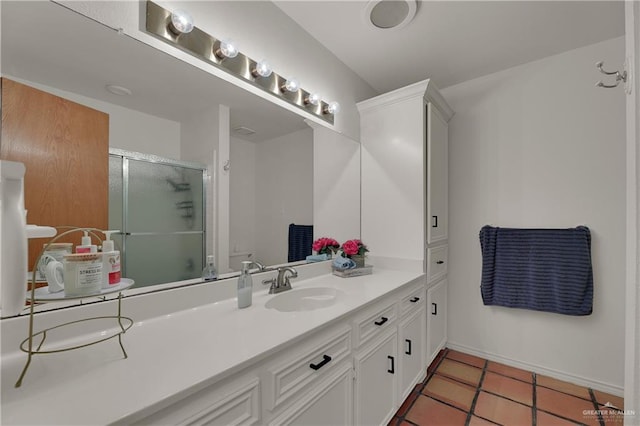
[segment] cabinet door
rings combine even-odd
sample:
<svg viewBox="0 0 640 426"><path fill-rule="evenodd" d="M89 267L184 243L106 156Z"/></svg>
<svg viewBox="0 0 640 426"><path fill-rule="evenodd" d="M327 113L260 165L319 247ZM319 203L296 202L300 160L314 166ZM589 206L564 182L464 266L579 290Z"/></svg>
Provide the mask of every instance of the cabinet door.
<svg viewBox="0 0 640 426"><path fill-rule="evenodd" d="M398 365L397 354L397 331L394 331L379 338L358 353L355 357L354 364L356 376L355 395L355 424L362 425L374 425L385 424L392 418L396 408L396 397Z"/></svg>
<svg viewBox="0 0 640 426"><path fill-rule="evenodd" d="M427 290L427 346L428 360L427 364L431 363L437 354L444 346L447 340L447 323L446 319L447 291L447 281L446 278Z"/></svg>
<svg viewBox="0 0 640 426"><path fill-rule="evenodd" d="M427 197L427 215L426 219L427 239L427 244L431 244L448 239L448 124L433 105L429 103L426 110L427 132L427 157L426 161L427 167L426 179Z"/></svg>
<svg viewBox="0 0 640 426"><path fill-rule="evenodd" d="M426 311L424 303L422 308L412 314L401 322L399 329L400 386L399 388L400 400L404 400L411 391L414 386L425 376L427 367L426 358Z"/></svg>
<svg viewBox="0 0 640 426"><path fill-rule="evenodd" d="M318 384L307 394L282 413L270 421L269 425L286 425L290 424L303 425L346 425L353 424L353 408L352 404L353 392L353 370L351 364L345 364L324 381Z"/></svg>

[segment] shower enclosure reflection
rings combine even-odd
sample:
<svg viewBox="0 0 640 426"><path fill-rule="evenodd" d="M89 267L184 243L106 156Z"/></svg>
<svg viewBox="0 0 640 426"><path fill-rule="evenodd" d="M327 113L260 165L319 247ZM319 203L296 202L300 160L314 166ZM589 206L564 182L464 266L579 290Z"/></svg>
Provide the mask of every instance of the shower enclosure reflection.
<svg viewBox="0 0 640 426"><path fill-rule="evenodd" d="M202 270L205 255L204 194L204 179L206 166L115 149L111 149L109 159L109 228L121 230L119 235L114 234L114 239L121 248L121 266L123 275L134 280L136 288L174 281L198 278Z"/></svg>

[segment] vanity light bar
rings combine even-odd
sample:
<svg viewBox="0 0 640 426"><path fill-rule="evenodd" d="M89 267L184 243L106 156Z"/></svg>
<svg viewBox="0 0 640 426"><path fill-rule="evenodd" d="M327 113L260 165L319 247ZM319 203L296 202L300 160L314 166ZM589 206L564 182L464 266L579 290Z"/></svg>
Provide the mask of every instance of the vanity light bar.
<svg viewBox="0 0 640 426"><path fill-rule="evenodd" d="M320 118L329 123L334 125L334 116L339 111L320 99L316 104L308 101L312 94L299 87L292 91L282 89L286 87L293 89L291 80L279 75L274 72L267 73L259 63L238 51L234 57L222 55L221 44L227 42L209 35L195 26L187 32L177 31L172 19L172 13L151 1L147 1L146 31L166 42L176 46L185 51L237 77L249 82L274 96L284 99L295 106Z"/></svg>

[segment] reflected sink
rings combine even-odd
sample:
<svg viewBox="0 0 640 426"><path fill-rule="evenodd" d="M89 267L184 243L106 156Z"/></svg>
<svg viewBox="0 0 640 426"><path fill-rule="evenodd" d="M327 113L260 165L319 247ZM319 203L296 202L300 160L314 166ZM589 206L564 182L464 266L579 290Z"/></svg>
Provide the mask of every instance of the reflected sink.
<svg viewBox="0 0 640 426"><path fill-rule="evenodd" d="M323 287L295 289L277 295L270 299L265 305L266 308L273 309L283 312L310 311L325 308L335 304L338 300L344 296L344 292L335 288Z"/></svg>

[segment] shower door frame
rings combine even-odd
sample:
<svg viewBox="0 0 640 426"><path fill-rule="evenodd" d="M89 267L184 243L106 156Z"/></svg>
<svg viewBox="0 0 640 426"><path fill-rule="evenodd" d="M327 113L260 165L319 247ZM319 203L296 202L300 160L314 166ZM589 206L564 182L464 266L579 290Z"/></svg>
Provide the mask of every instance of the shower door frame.
<svg viewBox="0 0 640 426"><path fill-rule="evenodd" d="M114 156L118 156L122 158L122 224L123 230L119 233L122 237L122 243L120 248L121 254L121 259L126 259L126 239L127 235L137 235L158 234L156 233L137 232L133 234L124 231L128 229L128 221L127 214L128 210L129 168L129 160L139 161L179 167L202 171L202 231L186 231L171 233L169 234L202 234L202 252L201 250L202 263L204 266L205 262L207 235L207 173L208 169L206 165L200 163L182 160L172 159L160 156L115 148L109 147L109 157ZM124 264L123 277L126 272L127 265L125 260Z"/></svg>

